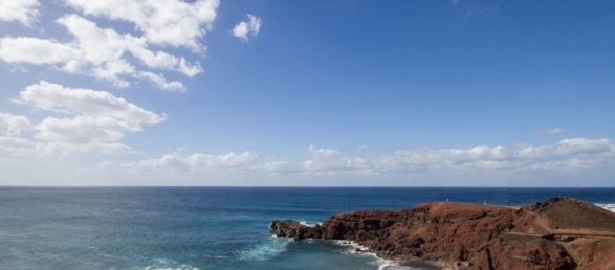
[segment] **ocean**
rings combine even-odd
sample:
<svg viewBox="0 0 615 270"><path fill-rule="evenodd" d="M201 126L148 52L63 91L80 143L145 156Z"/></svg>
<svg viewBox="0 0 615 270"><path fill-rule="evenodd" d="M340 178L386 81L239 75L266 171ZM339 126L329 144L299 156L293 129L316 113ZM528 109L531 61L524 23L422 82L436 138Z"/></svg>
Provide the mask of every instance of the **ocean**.
<svg viewBox="0 0 615 270"><path fill-rule="evenodd" d="M321 222L335 213L364 209L402 209L424 202L441 201L511 205L528 204L558 196L575 197L606 207L615 208L615 188L420 188L404 187L370 188L202 187L56 187L0 187L0 269L269 269L385 269L389 263L368 253L354 253L354 247L338 243L319 241L298 242L272 237L268 227L272 219L294 219L310 224Z"/></svg>

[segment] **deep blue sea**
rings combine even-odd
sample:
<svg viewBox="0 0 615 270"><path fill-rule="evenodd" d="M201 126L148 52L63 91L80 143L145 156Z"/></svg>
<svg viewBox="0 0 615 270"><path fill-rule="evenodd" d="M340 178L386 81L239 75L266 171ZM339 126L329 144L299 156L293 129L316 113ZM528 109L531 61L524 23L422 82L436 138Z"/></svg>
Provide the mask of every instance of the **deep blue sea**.
<svg viewBox="0 0 615 270"><path fill-rule="evenodd" d="M296 242L272 237L267 226L272 219L293 219L311 223L320 222L336 213L362 209L402 209L424 202L449 200L458 202L517 205L537 202L556 196L575 197L603 205L615 203L615 188L298 188L212 187L122 187L66 188L0 187L0 269L269 269L377 269L386 262L368 254L350 252L350 247L322 241Z"/></svg>

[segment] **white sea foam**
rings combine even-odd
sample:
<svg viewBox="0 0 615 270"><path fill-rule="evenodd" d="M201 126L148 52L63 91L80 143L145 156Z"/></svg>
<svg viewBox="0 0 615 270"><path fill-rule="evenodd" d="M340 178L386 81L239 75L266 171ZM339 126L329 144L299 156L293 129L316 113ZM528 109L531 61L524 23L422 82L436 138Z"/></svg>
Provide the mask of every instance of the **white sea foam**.
<svg viewBox="0 0 615 270"><path fill-rule="evenodd" d="M385 259L378 256L374 252L370 252L368 247L360 245L356 243L351 241L340 240L336 240L332 243L346 247L347 247L344 252L348 254L351 254L363 256L370 256L375 258L374 264L377 265L379 270L420 270L420 268L415 268L407 266L402 266L395 262L394 261Z"/></svg>
<svg viewBox="0 0 615 270"><path fill-rule="evenodd" d="M615 212L615 203L596 203L595 205L608 210Z"/></svg>
<svg viewBox="0 0 615 270"><path fill-rule="evenodd" d="M286 251L287 245L293 240L284 238L279 238L273 235L265 241L251 249L241 252L240 259L250 261L266 261Z"/></svg>
<svg viewBox="0 0 615 270"><path fill-rule="evenodd" d="M375 252L370 252L368 247L360 245L351 241L347 241L342 240L333 242L337 244L346 247L344 253L356 255L361 256L369 256L374 258L375 260L373 263L374 265L378 265L379 269L390 269L388 268L382 268L384 267L395 266L399 265L394 262L377 256Z"/></svg>
<svg viewBox="0 0 615 270"><path fill-rule="evenodd" d="M298 222L300 223L300 224L304 226L311 227L316 227L314 226L318 225L322 226L322 222L302 221L304 220Z"/></svg>
<svg viewBox="0 0 615 270"><path fill-rule="evenodd" d="M382 263L384 264L380 264L378 270L420 270L423 268L416 268L408 266L400 266L399 264L393 263Z"/></svg>
<svg viewBox="0 0 615 270"><path fill-rule="evenodd" d="M169 259L161 258L156 258L158 259L154 259L154 261L152 265L142 268L140 269L147 270L198 270L199 268L186 264L181 264Z"/></svg>
<svg viewBox="0 0 615 270"><path fill-rule="evenodd" d="M364 254L373 254L374 257L376 255L375 254L367 251L369 251L370 250L366 247L358 244L352 241L340 240L334 240L333 243L346 247L345 253L351 254L355 254L359 253Z"/></svg>

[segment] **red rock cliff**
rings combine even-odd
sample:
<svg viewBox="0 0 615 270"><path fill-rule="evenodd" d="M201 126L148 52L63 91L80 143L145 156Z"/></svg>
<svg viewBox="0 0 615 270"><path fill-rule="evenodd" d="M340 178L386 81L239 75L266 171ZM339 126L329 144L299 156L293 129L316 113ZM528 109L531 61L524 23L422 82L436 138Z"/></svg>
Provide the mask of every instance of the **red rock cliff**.
<svg viewBox="0 0 615 270"><path fill-rule="evenodd" d="M403 263L416 262L432 262L446 269L615 269L615 214L611 212L579 200L567 198L555 198L543 203L519 207L490 206L453 203L429 203L399 211L360 211L336 215L326 220L322 226L309 227L290 220L272 222L270 229L279 236L302 240L308 238L328 240L345 240L354 241L369 248L380 256L396 260Z"/></svg>

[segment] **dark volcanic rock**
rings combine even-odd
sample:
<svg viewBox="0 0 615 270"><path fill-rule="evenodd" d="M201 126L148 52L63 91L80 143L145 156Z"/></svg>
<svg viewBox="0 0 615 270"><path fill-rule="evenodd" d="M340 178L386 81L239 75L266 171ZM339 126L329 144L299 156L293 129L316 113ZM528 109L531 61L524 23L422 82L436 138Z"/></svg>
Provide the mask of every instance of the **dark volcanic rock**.
<svg viewBox="0 0 615 270"><path fill-rule="evenodd" d="M292 238L297 241L303 240L307 238L310 239L322 239L322 227L319 225L314 226L314 227L303 225L298 222L290 220L286 220L282 221L275 220L270 224L270 228L277 236L282 237Z"/></svg>
<svg viewBox="0 0 615 270"><path fill-rule="evenodd" d="M566 198L556 198L543 203L520 207L511 207L476 205L453 203L430 203L399 211L360 211L336 215L326 220L322 226L308 227L291 220L271 222L271 230L279 236L302 240L308 238L328 240L345 240L354 241L367 247L381 256L402 262L423 261L436 262L444 268L453 269L615 269L615 261L611 258L615 249L615 214L582 201Z"/></svg>

